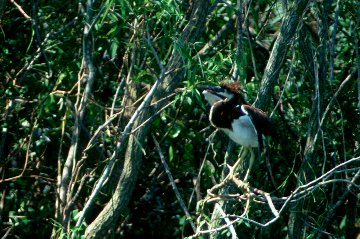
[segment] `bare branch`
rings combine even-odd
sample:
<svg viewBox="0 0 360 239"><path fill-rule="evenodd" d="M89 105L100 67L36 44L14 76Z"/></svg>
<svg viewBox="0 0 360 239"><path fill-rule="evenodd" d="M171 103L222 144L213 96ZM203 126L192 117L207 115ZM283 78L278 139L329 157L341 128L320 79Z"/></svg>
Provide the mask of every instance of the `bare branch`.
<svg viewBox="0 0 360 239"><path fill-rule="evenodd" d="M68 204L71 200L74 188L73 182L75 179L73 176L75 168L76 157L79 141L80 129L85 116L86 106L91 93L93 84L95 80L95 67L92 58L93 40L91 33L90 23L93 21L93 0L87 0L86 10L84 13L86 20L83 33L83 67L85 74L84 79L80 76L79 78L77 99L75 107L75 117L74 130L72 136L71 145L63 168L61 180L59 188L60 205L65 204L66 212L61 206L60 209L63 217L61 221L64 228L68 227L68 221L70 217L70 213L71 209ZM80 81L85 79L86 85L80 100ZM79 70L79 76L82 72L82 69ZM68 189L71 184L71 190Z"/></svg>
<svg viewBox="0 0 360 239"><path fill-rule="evenodd" d="M308 183L298 187L288 196L279 198L272 196L268 193L252 187L240 180L234 175L225 178L234 182L240 190L244 191L244 193L236 194L232 195L228 194L222 195L215 195L214 191L226 186L227 181L223 181L212 188L208 190L208 196L210 197L205 200L204 204L214 201L225 201L223 200L232 201L234 200L239 201L246 200L247 202L266 203L274 217L263 223L247 217L245 216L249 205L246 204L244 212L242 215L226 215L225 218L236 219L225 225L207 230L200 230L203 225L199 225L195 236L197 235L216 232L226 228L240 220L246 221L260 227L266 227L272 224L279 219L281 214L283 213L290 203L294 203L315 192L318 188L328 184L339 183L346 183L347 185L348 192L354 187L359 188L359 185L355 183L360 177L360 168L353 168L357 171L351 180L328 179L344 167L348 165L360 162L360 156L346 161L336 166L324 174ZM274 201L276 205L281 204L279 211L275 208ZM343 203L344 199L341 199ZM336 203L340 205L340 202Z"/></svg>
<svg viewBox="0 0 360 239"><path fill-rule="evenodd" d="M32 19L23 9L20 5L13 0L10 0L10 2L14 4L17 9L18 7L18 9L23 16L28 20L32 21Z"/></svg>
<svg viewBox="0 0 360 239"><path fill-rule="evenodd" d="M165 158L163 154L160 146L154 135L152 133L152 137L159 154L161 161L168 176L169 180L177 199L189 222L194 232L196 232L196 228L194 223L193 222L190 214L178 190L172 175L169 167L166 162Z"/></svg>

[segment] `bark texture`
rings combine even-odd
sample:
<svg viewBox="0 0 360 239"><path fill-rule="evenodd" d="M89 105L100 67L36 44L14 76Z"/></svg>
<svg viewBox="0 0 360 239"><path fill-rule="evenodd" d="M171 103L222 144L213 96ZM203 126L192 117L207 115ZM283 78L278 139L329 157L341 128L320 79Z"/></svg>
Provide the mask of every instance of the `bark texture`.
<svg viewBox="0 0 360 239"><path fill-rule="evenodd" d="M112 197L105 207L95 220L90 224L86 230L85 238L101 238L107 231L113 227L128 204L130 200L135 185L142 161L142 155L141 148L138 142L144 142L149 132L149 123L139 129L136 133L131 135L127 144L123 169L115 191ZM163 97L173 92L185 75L184 60L185 60L179 51L175 49L172 54L165 68L165 75L154 96L155 100ZM209 0L197 0L193 2L190 19L181 34L179 41L186 46L195 42L199 37L204 28L208 10ZM144 122L154 112L163 106L167 103L165 100L153 107L147 107L136 121L133 128Z"/></svg>
<svg viewBox="0 0 360 239"><path fill-rule="evenodd" d="M273 88L278 78L283 64L288 52L289 48L292 44L295 34L297 33L301 23L303 15L310 1L311 0L297 0L299 1L294 1L284 18L282 24L280 31L273 48L263 76L259 93L257 99L256 106L267 111L271 105L270 105ZM292 206L288 226L289 224L289 229L288 234L290 238L302 238L304 227L304 222L302 219L302 214L304 202L298 202ZM312 157L313 147L314 134L310 133L308 139L305 155L306 161ZM316 106L314 105L314 109L312 115L316 114ZM309 127L313 131L314 127ZM311 122L317 122L316 120Z"/></svg>
<svg viewBox="0 0 360 239"><path fill-rule="evenodd" d="M278 36L274 45L269 59L263 75L260 90L256 102L256 106L261 109L266 110L270 107L271 98L273 89L276 81L277 80L284 61L287 55L288 50L291 45L300 23L301 23L302 17L310 0L298 0L293 2L293 4L288 11L283 20L281 28Z"/></svg>

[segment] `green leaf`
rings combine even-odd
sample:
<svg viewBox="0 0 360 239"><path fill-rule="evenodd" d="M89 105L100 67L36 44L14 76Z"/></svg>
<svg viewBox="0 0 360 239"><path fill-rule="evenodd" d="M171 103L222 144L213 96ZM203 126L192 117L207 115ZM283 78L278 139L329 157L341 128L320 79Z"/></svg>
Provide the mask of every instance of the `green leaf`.
<svg viewBox="0 0 360 239"><path fill-rule="evenodd" d="M205 165L206 169L211 173L209 174L214 174L216 171L215 166L208 160L206 160Z"/></svg>
<svg viewBox="0 0 360 239"><path fill-rule="evenodd" d="M74 220L76 220L78 218L79 214L79 210L77 209L76 209L72 211L72 215L71 215Z"/></svg>
<svg viewBox="0 0 360 239"><path fill-rule="evenodd" d="M113 41L110 48L110 55L111 59L114 59L115 58L117 54L117 50L119 46L119 45L118 41Z"/></svg>
<svg viewBox="0 0 360 239"><path fill-rule="evenodd" d="M168 152L169 154L169 161L172 162L174 158L174 151L172 145L170 145L169 148Z"/></svg>
<svg viewBox="0 0 360 239"><path fill-rule="evenodd" d="M181 128L177 125L175 125L171 130L169 134L170 137L173 138L177 138L179 135L181 131Z"/></svg>

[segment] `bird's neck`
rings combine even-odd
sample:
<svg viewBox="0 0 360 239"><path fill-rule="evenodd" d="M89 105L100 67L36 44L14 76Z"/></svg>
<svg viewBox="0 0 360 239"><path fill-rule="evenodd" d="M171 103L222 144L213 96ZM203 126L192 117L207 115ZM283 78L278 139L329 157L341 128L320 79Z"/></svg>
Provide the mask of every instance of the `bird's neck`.
<svg viewBox="0 0 360 239"><path fill-rule="evenodd" d="M217 102L212 106L210 114L210 120L212 124L216 127L221 128L226 128L232 130L232 125L233 121L241 116L240 112L236 108L236 106L238 105L239 99L235 96L229 100L225 100Z"/></svg>

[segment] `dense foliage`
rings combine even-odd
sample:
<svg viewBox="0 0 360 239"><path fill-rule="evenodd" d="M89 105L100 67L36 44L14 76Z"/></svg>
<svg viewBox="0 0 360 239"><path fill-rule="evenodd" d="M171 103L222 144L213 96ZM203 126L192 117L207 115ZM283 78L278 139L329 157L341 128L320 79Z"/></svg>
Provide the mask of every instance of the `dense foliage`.
<svg viewBox="0 0 360 239"><path fill-rule="evenodd" d="M0 231L4 238L60 238L65 237L82 238L103 235L112 238L231 238L335 238L356 238L360 229L360 112L360 5L357 0L339 1L309 1L296 26L296 31L288 41L281 65L273 66L270 57L275 51L276 41L287 18L297 11L297 3L308 1L210 1L144 0L64 1L0 1L1 48L0 53L0 106L2 110L0 146ZM277 135L266 139L266 149L251 171L249 183L245 185L241 180L246 162L238 168L240 175L228 170L237 160L242 148L231 143L226 136L209 125L208 108L198 87L207 84L217 85L221 80L235 80L240 82L247 101L265 110L272 118ZM268 78L265 72L277 71L276 80ZM218 206L224 214L215 218ZM105 223L103 219L107 214L110 219ZM269 89L264 97L262 89Z"/></svg>

